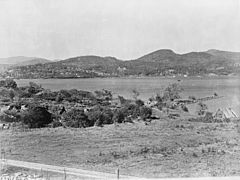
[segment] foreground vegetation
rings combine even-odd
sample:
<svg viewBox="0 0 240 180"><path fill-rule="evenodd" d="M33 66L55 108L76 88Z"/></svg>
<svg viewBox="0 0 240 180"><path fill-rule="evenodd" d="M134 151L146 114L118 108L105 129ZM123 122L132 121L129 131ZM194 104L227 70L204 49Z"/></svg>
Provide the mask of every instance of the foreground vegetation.
<svg viewBox="0 0 240 180"><path fill-rule="evenodd" d="M205 176L221 176L240 175L239 152L239 127L237 122L225 123L212 123L192 122L179 118L170 120L168 117L163 117L159 120L154 120L147 126L142 122L136 121L134 124L128 123L116 125L109 125L102 127L94 127L82 129L70 128L51 128L35 129L28 131L12 130L0 131L0 137L5 153L6 158L64 166L94 170L114 173L117 168L120 168L120 172L123 174L148 177L174 177Z"/></svg>
<svg viewBox="0 0 240 180"><path fill-rule="evenodd" d="M132 92L134 97L130 100L123 97L114 98L109 90L103 90L92 92L77 90L65 90L53 91L47 90L36 84L31 82L25 87L18 87L14 80L8 79L4 81L0 81L1 109L0 119L2 124L12 124L11 128L4 128L0 131L1 149L4 153L5 158L63 166L88 169L113 173L119 167L121 174L149 177L163 177L218 176L240 175L239 163L240 151L239 142L240 130L238 120L223 119L212 115L205 104L199 100L219 97L217 93L210 97L198 99L192 96L185 100L181 99L180 93L184 90L177 84L171 84L164 91L149 99L148 104L139 99L139 93L135 88ZM187 103L199 103L196 115L188 114Z"/></svg>
<svg viewBox="0 0 240 180"><path fill-rule="evenodd" d="M188 110L184 103L179 103L173 101L180 98L179 94L182 90L177 84L173 84L166 88L162 95L157 94L156 97L149 98L150 105L145 104L139 97L139 93L137 90L133 90L133 100L128 100L123 97L113 98L112 93L105 89L98 91L93 92L95 93L75 89L54 91L46 90L36 83L30 82L28 86L22 87L18 87L15 81L11 79L0 81L1 100L2 106L6 108L1 111L0 117L2 122L18 124L30 128L53 127L63 126L65 127L84 128L94 126L102 126L106 124L133 122L134 119L142 120L148 123L152 118L152 107L156 107L157 109L162 110L165 108L175 109L179 109L187 112Z"/></svg>

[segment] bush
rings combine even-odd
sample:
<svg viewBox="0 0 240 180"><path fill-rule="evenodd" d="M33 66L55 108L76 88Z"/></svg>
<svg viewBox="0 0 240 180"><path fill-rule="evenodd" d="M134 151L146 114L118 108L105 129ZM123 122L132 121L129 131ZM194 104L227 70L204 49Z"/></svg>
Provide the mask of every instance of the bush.
<svg viewBox="0 0 240 180"><path fill-rule="evenodd" d="M7 115L8 114L1 114L0 117L1 121L4 122L17 122L17 121L16 117Z"/></svg>
<svg viewBox="0 0 240 180"><path fill-rule="evenodd" d="M107 108L105 108L105 110L104 108L102 112L103 114L103 124L112 124L113 122L113 113L111 109Z"/></svg>
<svg viewBox="0 0 240 180"><path fill-rule="evenodd" d="M52 92L49 90L45 90L43 91L39 94L35 96L38 97L42 99L48 100L55 101L58 93L56 92Z"/></svg>
<svg viewBox="0 0 240 180"><path fill-rule="evenodd" d="M85 115L83 110L81 109L73 109L63 114L63 125L68 126L66 127L83 128L93 126L93 125L86 115Z"/></svg>
<svg viewBox="0 0 240 180"><path fill-rule="evenodd" d="M152 113L152 109L148 107L144 106L143 105L140 109L140 116L144 121L149 118L151 117Z"/></svg>
<svg viewBox="0 0 240 180"><path fill-rule="evenodd" d="M105 100L112 100L112 92L108 90L104 89L103 89L100 91L98 90L94 92L97 98Z"/></svg>
<svg viewBox="0 0 240 180"><path fill-rule="evenodd" d="M9 92L9 97L11 101L13 101L15 96L15 94L14 90L11 89Z"/></svg>
<svg viewBox="0 0 240 180"><path fill-rule="evenodd" d="M113 113L111 109L99 106L96 107L89 112L88 113L88 117L91 122L96 126L102 126L104 124L112 124L113 122Z"/></svg>
<svg viewBox="0 0 240 180"><path fill-rule="evenodd" d="M15 89L17 88L17 83L12 79L7 79L5 80L1 80L0 83L0 87L4 87L10 89L10 88Z"/></svg>
<svg viewBox="0 0 240 180"><path fill-rule="evenodd" d="M134 104L125 104L122 108L123 113L124 111L125 117L130 116L134 118L137 118L140 114L140 107Z"/></svg>
<svg viewBox="0 0 240 180"><path fill-rule="evenodd" d="M186 105L182 105L181 107L183 111L188 112L189 112L189 111Z"/></svg>
<svg viewBox="0 0 240 180"><path fill-rule="evenodd" d="M165 100L169 100L174 101L172 100L177 99L181 98L180 93L181 92L184 90L177 84L175 82L174 84L170 84L164 91L163 98Z"/></svg>
<svg viewBox="0 0 240 180"><path fill-rule="evenodd" d="M197 111L196 111L198 115L204 115L208 108L207 105L201 102L199 102L197 106Z"/></svg>
<svg viewBox="0 0 240 180"><path fill-rule="evenodd" d="M196 97L194 96L189 96L188 98L191 100L195 101L196 99Z"/></svg>
<svg viewBox="0 0 240 180"><path fill-rule="evenodd" d="M50 123L52 122L52 117L50 113L44 107L36 106L38 107L29 108L28 111L22 113L21 120L24 124L28 125L29 128L38 128L45 127Z"/></svg>
<svg viewBox="0 0 240 180"><path fill-rule="evenodd" d="M144 101L143 101L139 99L135 101L136 105L139 106L139 107L144 105Z"/></svg>
<svg viewBox="0 0 240 180"><path fill-rule="evenodd" d="M44 89L40 86L42 85L39 85L33 82L29 82L29 86L28 91L30 94L37 94L37 93L42 91Z"/></svg>
<svg viewBox="0 0 240 180"><path fill-rule="evenodd" d="M103 116L101 111L99 110L95 110L97 111L90 111L88 114L88 116L89 120L94 124L92 125L98 126L102 126L103 124Z"/></svg>
<svg viewBox="0 0 240 180"><path fill-rule="evenodd" d="M60 127L62 126L62 123L58 121L54 121L48 125L53 128Z"/></svg>
<svg viewBox="0 0 240 180"><path fill-rule="evenodd" d="M117 109L114 113L113 120L113 122L118 123L123 123L124 121L127 116L122 108L121 109Z"/></svg>

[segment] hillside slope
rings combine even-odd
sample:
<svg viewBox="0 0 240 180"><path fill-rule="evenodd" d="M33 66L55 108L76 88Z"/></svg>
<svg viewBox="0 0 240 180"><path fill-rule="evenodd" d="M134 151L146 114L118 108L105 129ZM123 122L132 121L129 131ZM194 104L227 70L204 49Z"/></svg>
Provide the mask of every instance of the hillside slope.
<svg viewBox="0 0 240 180"><path fill-rule="evenodd" d="M26 77L30 74L35 74L35 78L43 78L74 77L103 77L136 75L153 76L169 76L176 75L180 76L185 75L203 75L212 74L227 75L232 73L239 74L240 72L240 53L215 50L210 50L203 52L191 52L183 54L178 54L169 49L160 49L162 50L155 51L133 60L125 61L120 60L114 57L86 56L80 56L58 61L50 61L43 59L38 59L30 60L23 66L17 68L12 67L13 72L18 71L16 74L21 74L24 70L24 77ZM8 72L7 76L15 76L14 73L10 74ZM34 65L37 61L38 63Z"/></svg>

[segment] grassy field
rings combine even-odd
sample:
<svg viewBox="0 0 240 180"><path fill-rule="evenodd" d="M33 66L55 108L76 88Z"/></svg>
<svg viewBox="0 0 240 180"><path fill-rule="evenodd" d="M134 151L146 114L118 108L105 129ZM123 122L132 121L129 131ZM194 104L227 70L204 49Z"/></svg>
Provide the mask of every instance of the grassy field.
<svg viewBox="0 0 240 180"><path fill-rule="evenodd" d="M212 123L190 122L186 120L178 119L173 120L166 118L152 121L148 126L143 122L136 122L133 124L108 125L101 128L95 127L84 129L70 129L58 128L52 129L48 128L32 130L27 132L10 130L0 130L1 149L5 149L6 158L34 162L99 171L114 173L117 168L120 168L120 173L130 175L145 177L186 177L240 175L240 133L237 121L228 123Z"/></svg>

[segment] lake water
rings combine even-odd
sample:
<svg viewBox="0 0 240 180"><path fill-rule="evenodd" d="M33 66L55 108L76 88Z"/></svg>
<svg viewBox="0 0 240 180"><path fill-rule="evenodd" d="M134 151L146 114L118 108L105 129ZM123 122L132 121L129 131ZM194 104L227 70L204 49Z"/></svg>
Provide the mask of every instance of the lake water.
<svg viewBox="0 0 240 180"><path fill-rule="evenodd" d="M68 89L79 89L83 90L92 91L103 89L107 89L113 92L114 96L121 95L127 98L132 98L132 90L137 89L140 93L140 98L146 100L157 93L161 94L168 85L172 83L178 83L184 90L181 97L186 98L191 95L198 98L213 95L215 91L219 96L224 96L223 98L204 102L208 105L210 111L215 111L219 108L223 108L230 107L240 115L240 77L232 77L198 78L184 78L179 81L175 78L146 77L143 78L102 78L80 79L30 79L16 80L19 86L27 85L30 81L35 82L42 85L44 88L53 90ZM190 109L192 113L195 107L191 105Z"/></svg>

